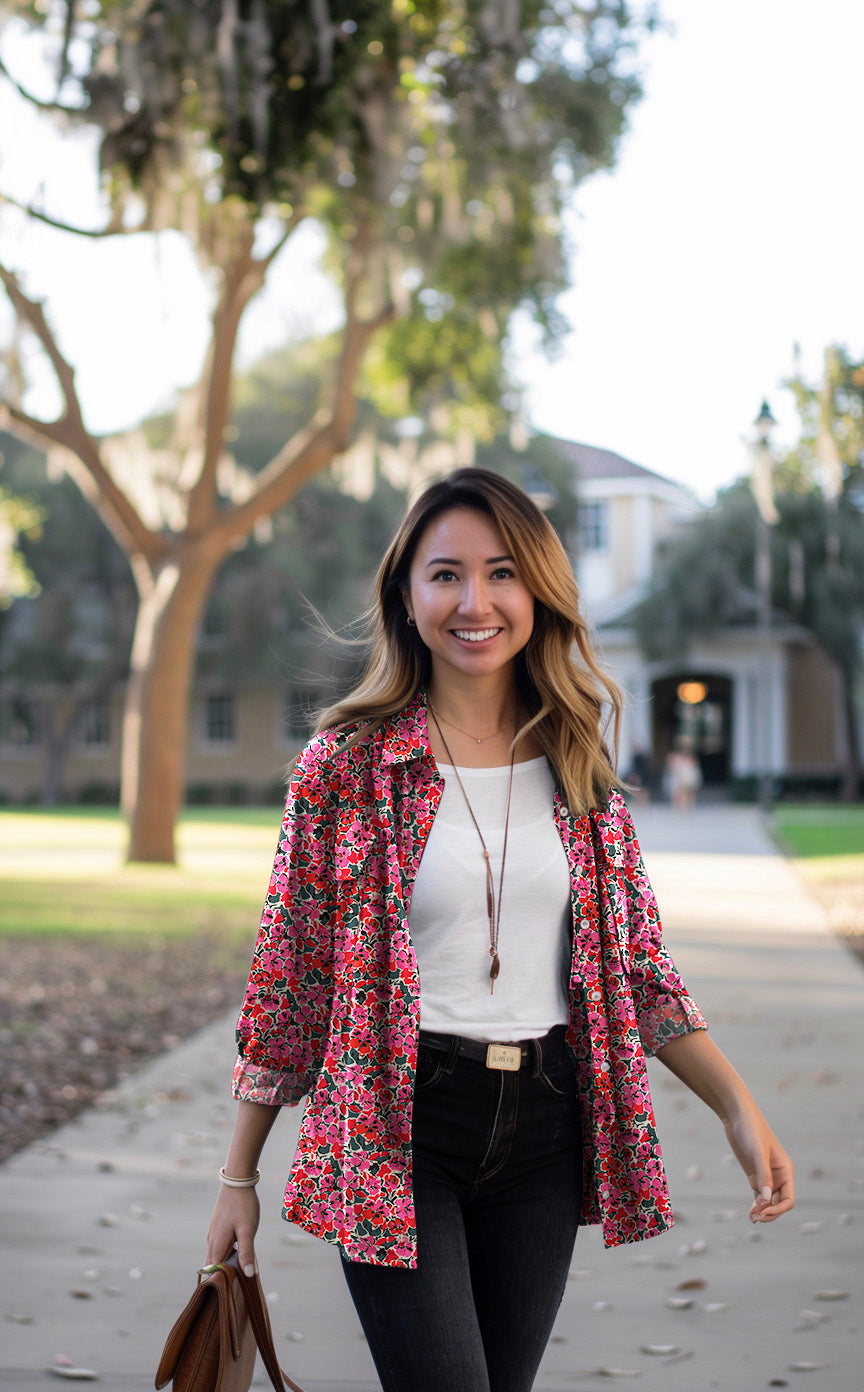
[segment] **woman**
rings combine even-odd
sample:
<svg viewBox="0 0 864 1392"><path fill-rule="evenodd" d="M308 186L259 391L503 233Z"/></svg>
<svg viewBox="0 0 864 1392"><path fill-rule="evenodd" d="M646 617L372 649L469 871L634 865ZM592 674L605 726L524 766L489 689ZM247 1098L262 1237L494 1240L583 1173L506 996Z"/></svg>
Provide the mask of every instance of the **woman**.
<svg viewBox="0 0 864 1392"><path fill-rule="evenodd" d="M567 556L548 521L519 489L493 473L465 468L430 486L410 510L379 569L375 644L365 676L352 695L324 715L318 734L297 759L243 1012L233 1088L240 1104L209 1234L208 1261L219 1261L237 1244L241 1265L252 1266L259 1211L254 1189L260 1152L279 1107L309 1095L283 1216L339 1246L345 1275L386 1392L529 1392L556 1316L579 1222L602 1222L607 1245L649 1237L673 1222L646 1080L645 1055L652 1052L717 1112L754 1193L751 1220L770 1222L793 1206L792 1165L741 1080L712 1042L661 941L656 906L601 732L601 703L620 709L619 694L593 658Z"/></svg>

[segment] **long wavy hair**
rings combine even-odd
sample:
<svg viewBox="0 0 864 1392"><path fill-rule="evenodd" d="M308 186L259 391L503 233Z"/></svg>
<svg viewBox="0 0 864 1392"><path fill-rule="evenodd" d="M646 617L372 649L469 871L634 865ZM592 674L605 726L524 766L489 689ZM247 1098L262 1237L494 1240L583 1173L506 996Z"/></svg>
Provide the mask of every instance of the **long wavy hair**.
<svg viewBox="0 0 864 1392"><path fill-rule="evenodd" d="M436 518L455 508L470 508L491 517L535 602L533 632L515 662L516 694L524 721L514 737L514 746L531 730L547 757L568 806L578 816L607 798L610 786L619 784L604 737L603 706L609 706L616 758L622 699L618 686L598 665L579 606L579 593L565 549L547 518L522 490L498 474L475 467L461 468L429 486L411 506L383 558L376 579L376 599L367 615L371 651L359 684L344 698L320 713L317 731L361 722L351 744L401 710L431 678L431 655L414 627L409 625L404 596L409 588L409 573L421 535Z"/></svg>

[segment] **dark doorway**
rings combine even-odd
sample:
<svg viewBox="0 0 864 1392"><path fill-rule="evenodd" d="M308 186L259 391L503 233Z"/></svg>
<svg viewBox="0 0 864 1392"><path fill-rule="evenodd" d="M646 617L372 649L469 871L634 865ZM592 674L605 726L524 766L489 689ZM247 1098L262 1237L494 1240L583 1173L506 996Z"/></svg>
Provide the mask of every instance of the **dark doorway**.
<svg viewBox="0 0 864 1392"><path fill-rule="evenodd" d="M686 670L657 680L652 685L652 739L654 759L662 766L667 755L679 738L686 738L699 761L705 785L723 784L729 780L731 757L732 699L733 684L729 678L701 671Z"/></svg>

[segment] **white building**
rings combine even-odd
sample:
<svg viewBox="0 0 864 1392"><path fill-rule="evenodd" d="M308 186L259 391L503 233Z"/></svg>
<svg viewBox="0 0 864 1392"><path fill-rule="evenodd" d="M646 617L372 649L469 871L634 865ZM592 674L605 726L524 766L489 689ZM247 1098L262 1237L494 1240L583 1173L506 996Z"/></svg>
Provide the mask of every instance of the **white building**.
<svg viewBox="0 0 864 1392"><path fill-rule="evenodd" d="M757 622L757 594L738 597L734 620L712 636L694 643L688 653L670 661L651 663L642 654L628 615L643 594L663 543L700 511L700 503L686 488L607 450L561 441L558 448L576 470L581 507L580 534L574 544L576 574L603 659L630 697L622 728L620 767L627 772L637 751L660 765L679 733L692 736L707 784L738 785L744 791L765 771L790 788L832 784L845 761L839 680L832 665L805 631L775 615L767 648Z"/></svg>

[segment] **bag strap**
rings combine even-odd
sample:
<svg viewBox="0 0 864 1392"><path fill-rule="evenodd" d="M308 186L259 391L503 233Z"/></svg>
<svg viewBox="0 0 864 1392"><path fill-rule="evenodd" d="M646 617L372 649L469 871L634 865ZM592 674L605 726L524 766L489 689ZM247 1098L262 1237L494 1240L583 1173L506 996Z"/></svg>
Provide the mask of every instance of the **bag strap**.
<svg viewBox="0 0 864 1392"><path fill-rule="evenodd" d="M252 1329L254 1333L258 1350L269 1376L275 1392L285 1392L286 1385L292 1392L303 1392L302 1388L289 1377L280 1366L273 1342L273 1337L266 1303L258 1274L248 1278L239 1266L236 1251L229 1260L235 1266L239 1275Z"/></svg>

